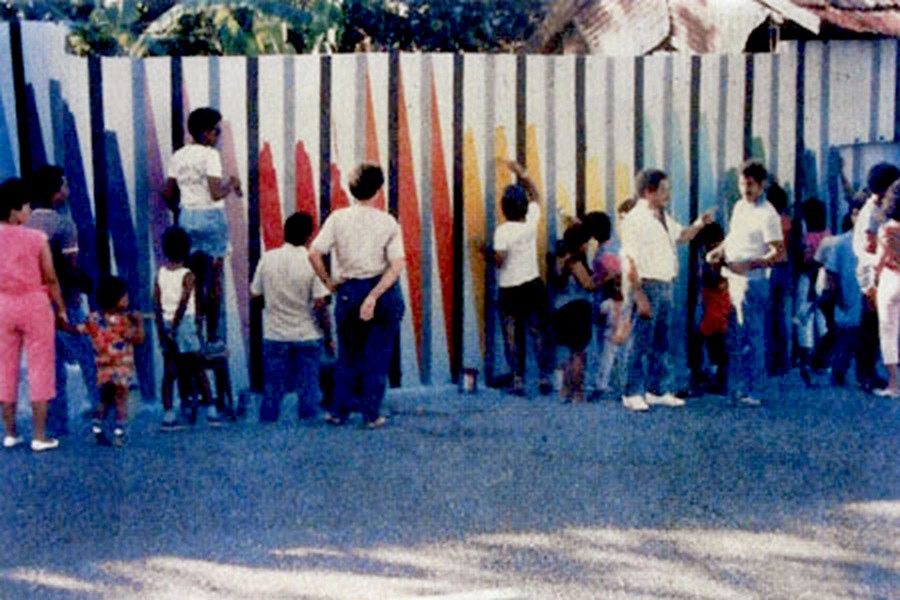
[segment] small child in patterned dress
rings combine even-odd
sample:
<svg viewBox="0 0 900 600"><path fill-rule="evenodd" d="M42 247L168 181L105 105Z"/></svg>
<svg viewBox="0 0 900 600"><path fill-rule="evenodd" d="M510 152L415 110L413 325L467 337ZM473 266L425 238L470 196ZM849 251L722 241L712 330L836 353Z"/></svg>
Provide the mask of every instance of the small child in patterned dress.
<svg viewBox="0 0 900 600"><path fill-rule="evenodd" d="M91 313L87 321L79 330L89 335L96 352L97 380L100 404L91 429L99 444L120 446L124 444L125 429L129 388L135 377L134 345L144 341L144 326L140 313L130 312L126 283L118 277L106 277L98 284L97 300L100 311ZM109 415L114 409L115 421L112 442L106 434L104 425Z"/></svg>

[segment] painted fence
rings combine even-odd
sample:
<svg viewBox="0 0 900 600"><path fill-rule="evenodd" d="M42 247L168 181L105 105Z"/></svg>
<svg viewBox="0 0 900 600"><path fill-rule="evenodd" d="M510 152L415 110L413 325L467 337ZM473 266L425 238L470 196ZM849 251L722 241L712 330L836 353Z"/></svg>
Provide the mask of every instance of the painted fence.
<svg viewBox="0 0 900 600"><path fill-rule="evenodd" d="M72 187L71 209L79 225L85 267L95 273L110 268L128 279L134 304L147 311L161 233L170 220L159 196L167 159L184 138L186 116L192 108L211 104L224 114L222 152L226 171L244 181L246 194L226 199L233 249L226 271L228 324L235 388L248 385L248 358L258 352L259 318L249 309L248 282L260 252L281 243L281 221L296 209L312 212L320 223L331 209L347 205L346 175L362 159L385 164L389 181L379 202L400 218L408 262L402 282L407 308L401 344L404 385L447 383L463 365L491 374L504 370L495 310L495 275L469 242L489 236L499 219L499 194L511 177L495 160L514 157L526 164L547 199L541 249L549 248L566 216L593 210L610 211L632 192L634 171L645 165L668 170L673 187L673 213L684 224L706 209L718 205L723 222L736 192L736 166L748 155L760 156L795 199L816 195L831 201L834 222L842 208L835 184L837 145L891 141L898 138L898 45L896 41L782 44L777 54L728 56L671 55L632 58L504 55L366 54L328 56L80 59L63 53L65 30L52 24L0 24L0 177L47 162L64 165ZM143 391L153 397L160 358L147 350L141 362ZM687 277L682 276L677 305L689 307ZM846 173L857 185L864 173L848 164ZM687 332L687 309L674 327Z"/></svg>

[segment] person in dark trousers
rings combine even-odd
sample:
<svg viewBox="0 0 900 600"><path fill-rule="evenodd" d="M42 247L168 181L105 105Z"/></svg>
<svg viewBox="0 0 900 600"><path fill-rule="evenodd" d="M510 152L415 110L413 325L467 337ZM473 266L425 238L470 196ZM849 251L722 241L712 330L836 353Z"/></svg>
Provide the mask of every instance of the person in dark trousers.
<svg viewBox="0 0 900 600"><path fill-rule="evenodd" d="M328 216L311 246L309 260L315 272L336 297L335 316L338 344L338 355L334 378L335 385L333 411L326 414L325 421L337 425L345 424L353 408L360 410L366 427L379 428L387 422L380 412L385 393L394 342L399 333L401 319L405 308L398 280L405 263L404 247L399 223L392 215L372 205L372 200L384 182L384 173L378 165L363 162L353 173L350 183L350 191L356 201L352 206L336 210ZM325 256L331 254L333 271L330 275L325 264Z"/></svg>

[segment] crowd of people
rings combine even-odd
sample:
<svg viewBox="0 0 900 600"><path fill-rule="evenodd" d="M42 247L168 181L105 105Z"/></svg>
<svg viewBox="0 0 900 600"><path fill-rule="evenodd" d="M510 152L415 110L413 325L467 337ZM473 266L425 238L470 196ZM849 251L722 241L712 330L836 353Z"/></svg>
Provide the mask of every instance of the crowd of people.
<svg viewBox="0 0 900 600"><path fill-rule="evenodd" d="M672 340L676 283L694 276L698 291L695 335L688 336L689 394L716 393L748 407L762 405L770 374L779 375L795 363L809 386L827 369L834 385L843 386L854 358L857 385L880 396L899 398L898 341L900 334L900 168L880 163L870 171L866 190L854 196L837 236L828 232L826 204L817 199L805 200L797 227L787 213L787 197L758 160L749 160L739 168L739 193L725 229L710 210L685 227L670 215L671 187L666 172L649 168L636 175L636 196L618 204L615 227L607 214L594 211L568 223L555 248L543 258L538 253L539 224L544 207L537 187L519 163L502 161L517 179L501 195L502 222L479 249L497 271L497 303L512 394L525 396L529 337L534 351L542 396L557 390L564 403L616 396L630 412L686 405L677 380L680 336ZM172 154L163 195L175 220L161 237L163 260L153 281L153 315L130 310L127 285L120 277L104 276L96 284L79 268L77 227L66 209L68 188L62 169L41 166L27 182L13 177L0 185L0 242L9 254L0 265L0 392L7 449L24 444L15 420L22 351L27 359L33 418L32 451L41 452L59 447L58 437L69 433L66 363L78 363L94 406L92 432L99 444L121 446L126 440L129 391L135 380L135 346L146 343L145 320L153 320L163 359L161 431L175 431L194 423L174 410L175 384L183 401L198 394L213 427L229 415L220 395L213 401L208 378L209 358L224 351L220 331L223 262L230 248L224 198L242 193L239 179L225 176L217 146L222 116L210 107L193 111L187 122L192 141ZM322 416L330 425L343 426L358 411L366 428L381 428L387 421L381 410L405 303L398 282L406 261L400 226L395 218L372 203L385 181L380 166L363 162L349 178L352 206L333 211L315 233L313 216L295 212L284 223L284 244L263 254L253 275L249 292L263 307L264 390L259 421L277 421L285 393L297 392L299 419ZM322 362L324 353L336 356L329 399L321 394ZM690 272L680 274L678 244L693 244ZM784 319L786 298L796 298L790 328ZM878 348L888 377L878 377ZM587 360L593 343L596 360Z"/></svg>
<svg viewBox="0 0 900 600"><path fill-rule="evenodd" d="M857 386L878 396L900 397L897 376L898 331L900 320L900 236L896 218L900 213L900 170L884 162L871 169L865 190L853 195L838 236L829 233L826 204L815 197L802 202L797 228L788 212L787 196L759 160L751 159L739 167L739 197L732 207L726 228L716 220L715 210L704 213L685 228L666 211L672 195L667 174L659 169L643 169L636 177L636 196L621 202L617 210L617 237L605 212L593 212L569 223L547 262L547 287L542 279L537 244L541 205L537 190L520 164L506 163L518 179L503 192L501 207L505 221L495 229L492 245L478 243L498 270L498 305L512 394L525 395L526 337L532 336L541 394L549 394L553 369L559 374L559 394L564 403L619 396L626 410L642 412L653 406L684 407L685 397L710 393L728 397L735 405L762 406L772 376L782 376L796 364L806 385L815 386L823 373L831 372L831 385L846 386L849 366L855 360ZM673 335L675 283L694 276L698 293L692 336ZM690 272L680 278L677 245L694 243ZM680 356L687 356L689 382L677 382ZM878 349L888 377L878 375ZM686 344L686 353L675 352L678 343ZM594 361L585 358L594 343Z"/></svg>

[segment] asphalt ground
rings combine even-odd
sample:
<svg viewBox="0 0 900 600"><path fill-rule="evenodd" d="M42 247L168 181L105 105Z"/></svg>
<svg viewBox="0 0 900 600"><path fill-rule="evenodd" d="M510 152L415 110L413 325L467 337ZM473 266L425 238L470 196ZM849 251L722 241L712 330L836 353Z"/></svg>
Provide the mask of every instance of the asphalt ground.
<svg viewBox="0 0 900 600"><path fill-rule="evenodd" d="M158 406L144 406L135 412L125 448L98 447L80 431L64 438L60 450L37 455L22 447L2 452L0 598L25 599L289 598L343 600L436 598L442 600L650 598L900 598L900 401L877 398L851 388L805 388L794 374L772 382L764 408L735 407L716 395L693 399L683 408L655 407L646 414L628 413L614 398L583 405L562 405L552 396L524 399L490 389L463 395L452 387L391 392L386 405L389 425L373 432L359 426L358 417L342 427L296 420L289 396L278 424L259 424L254 417L215 430L201 421L191 430L162 434Z"/></svg>

